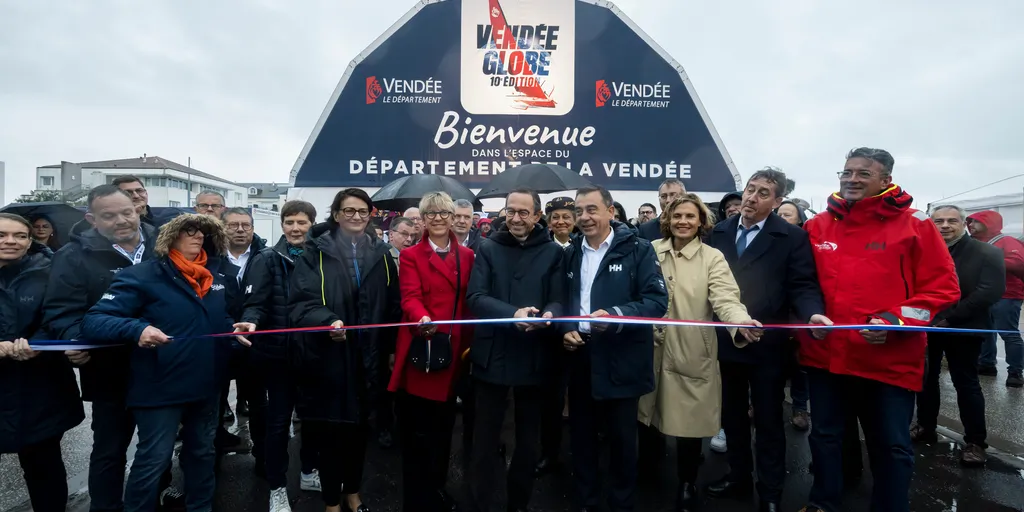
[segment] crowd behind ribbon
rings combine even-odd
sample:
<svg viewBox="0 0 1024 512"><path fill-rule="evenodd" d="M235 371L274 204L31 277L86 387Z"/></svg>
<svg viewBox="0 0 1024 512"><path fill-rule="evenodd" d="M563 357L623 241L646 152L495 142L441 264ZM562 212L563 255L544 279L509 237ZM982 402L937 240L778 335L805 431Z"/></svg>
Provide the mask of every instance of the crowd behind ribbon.
<svg viewBox="0 0 1024 512"><path fill-rule="evenodd" d="M439 192L427 194L384 232L369 223L374 204L363 189L344 189L333 199L324 223L308 201L288 201L280 211L283 236L271 247L256 235L248 210L227 207L215 191L199 194L195 213L154 220L142 181L129 175L89 191L88 212L56 253L32 237L39 227L13 214L0 216L0 453L18 453L35 511L65 511L68 490L59 441L84 418L82 400L93 403L89 488L92 511L212 510L219 456L244 442L222 428L229 379L236 379L239 407L249 413L255 476L268 482L270 512L291 511L287 488L289 430L294 414L301 420L300 488L320 493L327 511L369 512L360 494L368 440L390 447L397 432L402 458L402 510L489 512L496 503L502 429L511 396L515 443L506 477L505 510L527 511L536 478L559 469L564 415L568 414L574 511L598 510L603 495L612 511L633 511L637 482L644 472L660 472L666 438L675 438L678 511L692 511L720 499L746 499L757 493L759 511L779 511L786 472L785 389L789 380L794 428L810 429L814 482L804 511L840 511L843 488L860 478L862 428L874 481L872 511L907 511L914 464L913 442L935 440L940 362L947 356L966 432L961 459L967 466L985 463L984 401L978 379L993 362L995 335L874 330L764 330L764 324L863 324L1016 330L1024 289L1020 241L1001 236L998 213L968 217L955 206L940 206L929 215L911 208L912 197L892 182L893 157L883 150L859 147L848 154L826 212L809 219L800 203L784 199L786 176L773 168L753 173L742 192L725 196L715 214L677 179L660 185L658 206L645 202L632 224L607 190L590 186L543 204L535 191L520 188L507 195L502 217L482 220L470 204ZM458 504L447 489L453 431L460 412L468 467L465 500ZM696 487L705 437L728 456L730 472L701 491ZM604 323L611 316L719 321L742 328ZM31 340L75 340L108 346L64 353L32 350ZM1007 333L1009 387L1021 385L1020 337ZM171 485L170 465L179 440L183 490ZM438 320L513 319L506 323L439 325ZM137 428L139 444L125 484L126 453ZM413 328L346 329L355 325L415 323ZM319 327L317 332L260 334L267 330ZM591 317L581 322L544 322L563 316ZM609 454L606 477L600 476L600 453Z"/></svg>

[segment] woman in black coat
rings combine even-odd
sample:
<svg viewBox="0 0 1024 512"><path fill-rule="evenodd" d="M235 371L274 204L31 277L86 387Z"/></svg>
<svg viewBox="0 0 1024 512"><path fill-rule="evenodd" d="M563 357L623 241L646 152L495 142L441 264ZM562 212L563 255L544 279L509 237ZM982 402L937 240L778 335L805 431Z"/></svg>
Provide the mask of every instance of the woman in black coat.
<svg viewBox="0 0 1024 512"><path fill-rule="evenodd" d="M31 239L32 224L20 216L0 212L0 341L0 453L18 453L33 509L39 512L65 511L68 494L66 471L62 457L60 443L64 433L85 419L73 368L61 352L36 352L30 348L27 340L47 337L41 327L43 299L46 291L52 253L45 246Z"/></svg>
<svg viewBox="0 0 1024 512"><path fill-rule="evenodd" d="M380 349L395 339L397 328L344 331L343 326L399 322L402 316L399 293L398 268L391 246L365 233L374 206L364 190L351 188L340 191L332 203L327 223L313 227L313 239L295 262L289 299L290 319L294 327L335 327L334 331L296 336L292 349L299 392L297 407L305 438L319 450L319 469L323 498L328 512L340 512L342 490L346 495L345 508L354 512L370 512L359 497L368 431L367 417L381 390Z"/></svg>

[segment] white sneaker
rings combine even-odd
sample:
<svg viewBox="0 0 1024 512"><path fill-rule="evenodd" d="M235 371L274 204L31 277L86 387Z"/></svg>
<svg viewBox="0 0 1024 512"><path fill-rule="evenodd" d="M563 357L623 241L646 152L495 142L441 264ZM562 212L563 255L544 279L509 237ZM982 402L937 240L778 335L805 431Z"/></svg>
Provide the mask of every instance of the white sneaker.
<svg viewBox="0 0 1024 512"><path fill-rule="evenodd" d="M271 490L269 502L269 512L292 512L290 505L286 487Z"/></svg>
<svg viewBox="0 0 1024 512"><path fill-rule="evenodd" d="M719 433L711 439L710 445L710 449L718 453L727 453L727 446L726 435L723 428Z"/></svg>
<svg viewBox="0 0 1024 512"><path fill-rule="evenodd" d="M318 471L316 470L309 474L304 473L300 473L300 488L302 491L321 492L321 483Z"/></svg>

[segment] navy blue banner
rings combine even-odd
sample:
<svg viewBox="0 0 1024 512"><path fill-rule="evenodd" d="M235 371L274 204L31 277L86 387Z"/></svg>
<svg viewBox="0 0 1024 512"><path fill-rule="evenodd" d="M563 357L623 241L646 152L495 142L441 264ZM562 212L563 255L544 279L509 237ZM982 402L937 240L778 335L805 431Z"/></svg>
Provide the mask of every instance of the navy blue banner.
<svg viewBox="0 0 1024 512"><path fill-rule="evenodd" d="M724 192L738 189L738 174L679 66L616 9L597 5L594 0L442 0L417 7L349 67L296 164L295 187L379 187L399 177L417 173L453 176L472 188L480 188L498 173L524 163L553 163L569 167L596 184L615 190L653 190L665 178L679 178L693 191Z"/></svg>

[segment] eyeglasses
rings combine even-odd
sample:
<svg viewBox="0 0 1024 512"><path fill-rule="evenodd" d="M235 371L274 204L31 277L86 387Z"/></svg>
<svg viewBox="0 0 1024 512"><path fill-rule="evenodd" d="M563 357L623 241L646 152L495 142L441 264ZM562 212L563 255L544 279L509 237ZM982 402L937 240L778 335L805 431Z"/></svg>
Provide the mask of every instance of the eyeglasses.
<svg viewBox="0 0 1024 512"><path fill-rule="evenodd" d="M214 210L224 208L224 204L211 204L201 203L196 205L197 208L203 210Z"/></svg>
<svg viewBox="0 0 1024 512"><path fill-rule="evenodd" d="M124 192L130 195L135 196L135 195L139 196L146 195L148 191L144 188L137 188L135 189L122 189Z"/></svg>
<svg viewBox="0 0 1024 512"><path fill-rule="evenodd" d="M369 217L370 213L370 209L343 208L341 211L343 215L347 218L354 218L357 214L362 218Z"/></svg>
<svg viewBox="0 0 1024 512"><path fill-rule="evenodd" d="M228 229L234 231L241 230L245 232L249 232L253 229L253 225L246 223L230 223L226 225Z"/></svg>
<svg viewBox="0 0 1024 512"><path fill-rule="evenodd" d="M529 210L506 210L506 216L511 219L517 217L524 219L529 217L534 214Z"/></svg>
<svg viewBox="0 0 1024 512"><path fill-rule="evenodd" d="M189 236L196 236L196 234L201 232L201 229L197 226L193 225L189 225L182 228L182 232L186 233Z"/></svg>
<svg viewBox="0 0 1024 512"><path fill-rule="evenodd" d="M438 212L432 211L430 212L424 212L423 215L425 218L433 220L439 217L444 220L446 220L452 216L454 212L446 211L440 211Z"/></svg>
<svg viewBox="0 0 1024 512"><path fill-rule="evenodd" d="M855 172L848 170L843 170L843 171L836 172L840 179L851 179L855 173L857 177L864 180L873 178L874 176L873 172L863 170Z"/></svg>

